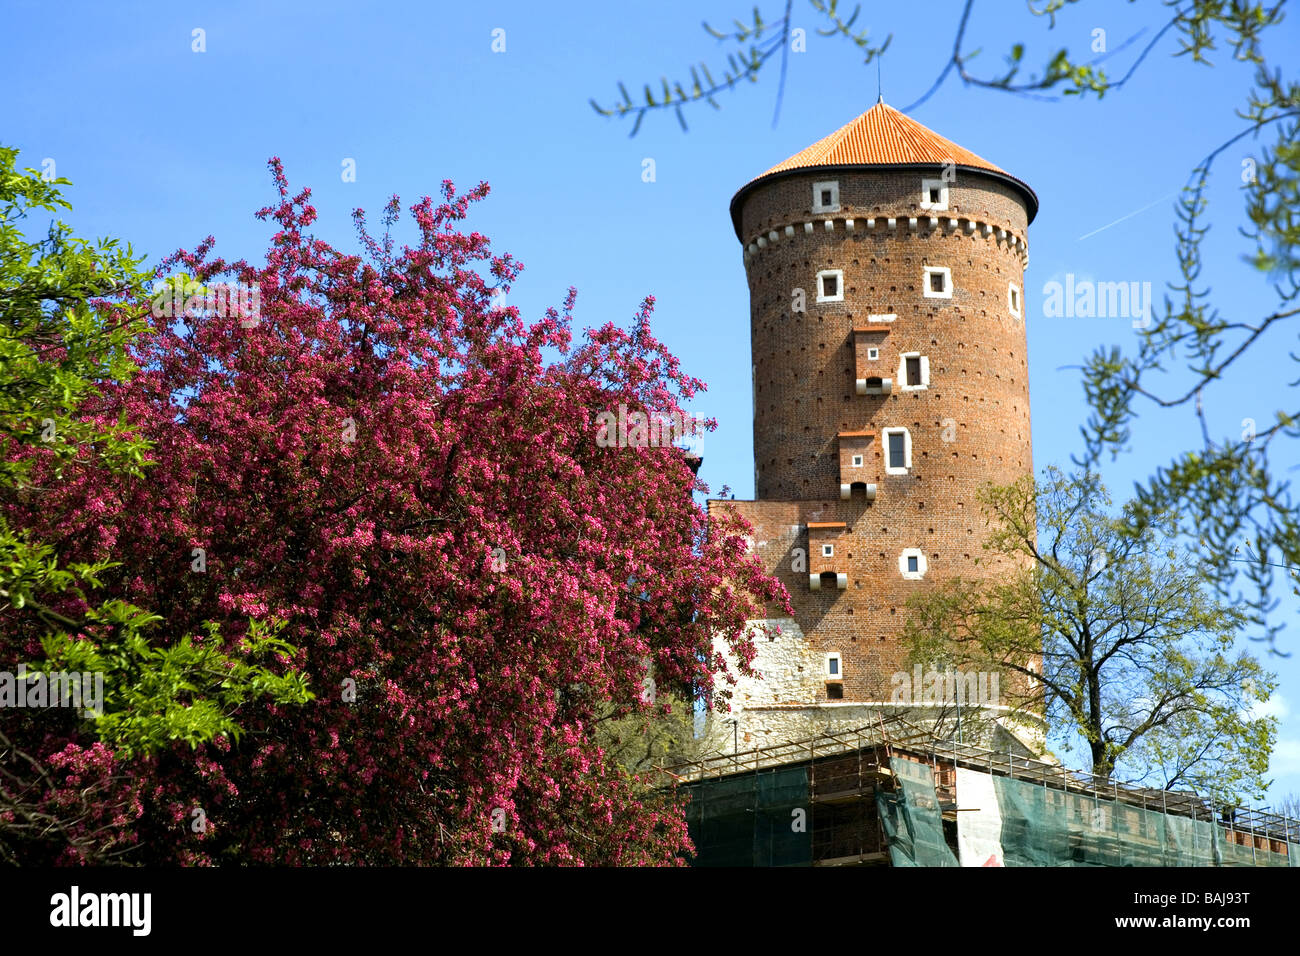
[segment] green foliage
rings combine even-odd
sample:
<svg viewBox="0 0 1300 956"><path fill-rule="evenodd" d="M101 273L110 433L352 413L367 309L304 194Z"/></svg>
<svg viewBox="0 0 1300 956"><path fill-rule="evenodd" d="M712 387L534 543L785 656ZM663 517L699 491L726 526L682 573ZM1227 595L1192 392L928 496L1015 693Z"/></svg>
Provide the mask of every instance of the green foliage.
<svg viewBox="0 0 1300 956"><path fill-rule="evenodd" d="M96 299L141 291L145 278L129 248L122 250L116 240L101 240L96 246L75 237L63 222L50 223L44 240L27 242L21 226L34 211L70 208L57 187L67 180L44 180L36 170L16 171L17 150L0 147L0 500L25 499L41 492L25 483L37 454L53 458L56 480L67 466L97 465L137 472L144 463L144 443L130 436L124 422L107 430L78 416L77 410L95 397L98 382L127 380L135 369L127 353L127 343L141 328ZM0 608L30 609L50 620L56 616L35 596L62 593L79 580L93 584L107 565L71 564L61 569L50 548L27 539L20 529L12 529L0 512Z"/></svg>
<svg viewBox="0 0 1300 956"><path fill-rule="evenodd" d="M0 487L19 487L30 468L30 457L13 455L17 445L26 445L66 461L89 454L101 465L137 470L143 465L144 442L130 436L125 422L108 429L80 420L75 411L95 396L97 383L129 380L135 369L126 350L130 340L144 328L143 316L129 317L104 305L107 299L141 292L147 276L137 268L141 261L114 239L104 239L95 244L72 236L71 228L58 220L50 224L44 240L27 242L21 227L34 211L70 208L57 187L67 179L44 180L36 170L16 171L17 150L0 146Z"/></svg>
<svg viewBox="0 0 1300 956"><path fill-rule="evenodd" d="M1214 600L1211 572L1192 554L1178 553L1174 523L1164 518L1135 523L1133 506L1112 515L1109 495L1094 474L1067 476L1050 468L1041 486L1029 477L1012 486L984 489L980 496L993 528L985 547L996 560L1022 571L994 582L955 579L913 599L905 637L913 663L1007 670L1021 677L1006 690L1015 708L1043 715L1066 752L1082 742L1091 772L1106 778L1119 771L1166 788L1187 787L1225 799L1262 794L1277 720L1252 716L1251 707L1268 699L1277 682L1253 656L1233 649L1250 616L1233 604Z"/></svg>
<svg viewBox="0 0 1300 956"><path fill-rule="evenodd" d="M42 642L47 658L40 670L104 674L104 695L99 714L93 717L98 738L126 757L156 753L179 739L193 747L224 734L237 742L243 734L234 717L241 705L263 695L278 704L302 704L313 698L302 675L292 671L281 677L256 661L273 658L285 666L297 649L278 637L285 623L251 621L248 635L240 641L236 654L224 653L216 624L208 624L206 638L186 637L166 648L149 643L142 631L160 618L119 601L109 601L87 616L91 624L106 624L112 637L97 642L73 639L64 634L52 634Z"/></svg>
<svg viewBox="0 0 1300 956"><path fill-rule="evenodd" d="M235 717L241 704L262 695L278 703L300 703L310 698L301 675L291 670L282 676L259 661L272 656L282 666L296 650L278 638L279 626L254 621L234 653L226 653L212 627L203 641L186 636L166 646L149 642L143 631L161 618L117 599L90 606L85 591L104 587L101 577L115 562L60 562L54 548L9 525L2 506L37 501L44 490L29 483L37 462L48 460L47 480L61 481L67 468L102 469L140 476L148 447L123 420L106 427L91 418L101 384L128 382L137 370L129 352L130 343L147 329L147 315L127 313L122 303L148 301L140 260L113 238L93 243L73 236L70 226L55 220L40 241L29 242L22 228L34 212L71 208L58 188L66 179L44 179L35 169L16 170L17 150L0 147L0 612L11 625L33 622L48 660L28 669L103 672L105 704L92 725L97 736L126 756L150 753L177 739L196 745L219 734L239 737ZM0 650L10 668L23 653L20 636L0 633ZM74 618L55 608L72 604L86 609Z"/></svg>
<svg viewBox="0 0 1300 956"><path fill-rule="evenodd" d="M81 583L94 587L101 586L97 575L114 565L110 562L87 563L74 561L60 566L52 548L42 543L30 541L22 532L13 530L0 515L0 598L16 611L31 610L49 624L76 624L42 604L37 595L61 594Z"/></svg>
<svg viewBox="0 0 1300 956"><path fill-rule="evenodd" d="M629 776L639 776L651 786L662 785L666 779L656 779L656 768L672 766L698 757L699 746L694 734L695 718L691 702L684 697L660 694L653 704L624 713L613 712L597 723L596 738L605 753Z"/></svg>

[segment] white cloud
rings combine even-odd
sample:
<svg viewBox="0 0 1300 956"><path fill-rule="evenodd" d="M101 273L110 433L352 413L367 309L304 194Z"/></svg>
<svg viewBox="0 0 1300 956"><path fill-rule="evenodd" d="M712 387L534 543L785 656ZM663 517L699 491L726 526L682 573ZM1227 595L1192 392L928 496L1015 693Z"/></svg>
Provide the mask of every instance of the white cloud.
<svg viewBox="0 0 1300 956"><path fill-rule="evenodd" d="M1251 719L1257 719L1267 716L1277 717L1279 721L1284 721L1291 713L1287 700L1282 694L1274 692L1267 701L1253 703L1248 713Z"/></svg>
<svg viewBox="0 0 1300 956"><path fill-rule="evenodd" d="M1279 738L1272 753L1269 770L1270 774L1279 776L1300 775L1300 738Z"/></svg>

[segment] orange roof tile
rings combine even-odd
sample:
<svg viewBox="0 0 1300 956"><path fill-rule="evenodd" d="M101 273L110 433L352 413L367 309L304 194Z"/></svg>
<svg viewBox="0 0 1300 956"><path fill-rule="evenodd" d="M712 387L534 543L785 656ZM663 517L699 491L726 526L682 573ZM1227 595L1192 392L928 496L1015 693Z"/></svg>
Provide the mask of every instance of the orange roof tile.
<svg viewBox="0 0 1300 956"><path fill-rule="evenodd" d="M940 136L904 114L882 102L878 102L875 106L835 132L763 173L758 179L786 170L834 165L852 165L942 163L949 161L959 165L1006 173L990 162Z"/></svg>
<svg viewBox="0 0 1300 956"><path fill-rule="evenodd" d="M739 235L741 203L744 196L760 181L783 173L837 166L890 165L941 165L950 161L959 167L986 171L1009 181L1025 193L1031 222L1037 211L1037 197L1027 185L978 155L940 136L911 118L881 101L843 127L756 177L738 191L731 204L732 215Z"/></svg>
<svg viewBox="0 0 1300 956"><path fill-rule="evenodd" d="M845 528L846 526L845 522L809 522L806 526L810 529L824 529Z"/></svg>

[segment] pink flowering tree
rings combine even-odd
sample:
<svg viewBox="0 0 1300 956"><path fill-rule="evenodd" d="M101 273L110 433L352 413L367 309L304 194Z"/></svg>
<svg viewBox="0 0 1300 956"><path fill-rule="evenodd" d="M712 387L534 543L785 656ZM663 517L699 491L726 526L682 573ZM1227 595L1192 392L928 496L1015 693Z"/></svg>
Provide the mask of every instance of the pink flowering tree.
<svg viewBox="0 0 1300 956"><path fill-rule="evenodd" d="M623 771L598 744L597 716L655 711L645 678L714 706L728 696L727 651L746 673L754 651L744 623L785 593L745 549L743 524L706 523L689 458L673 443L611 442L596 421L621 405L672 421L702 387L650 333L648 297L627 331L609 323L574 343L570 320L576 293L532 323L499 302L521 267L459 224L488 186L413 205L414 241L398 248L390 233L401 217L396 197L387 205L380 237L355 213L364 254L349 255L310 235L309 190L292 196L278 159L270 162L280 200L257 214L276 226L264 264L213 258L212 238L165 261L158 272L182 277L153 300L154 326L133 348L140 373L104 390L103 420L126 420L151 445L151 465L138 474L88 473L68 476L25 521L69 557L120 563L103 574L104 589L157 613L156 643L196 634L234 643L256 622L273 622L316 698L293 706L257 699L239 709L242 738L176 745L138 765L144 808L133 825L142 861L193 863L642 864L678 862L690 847L677 797Z"/></svg>

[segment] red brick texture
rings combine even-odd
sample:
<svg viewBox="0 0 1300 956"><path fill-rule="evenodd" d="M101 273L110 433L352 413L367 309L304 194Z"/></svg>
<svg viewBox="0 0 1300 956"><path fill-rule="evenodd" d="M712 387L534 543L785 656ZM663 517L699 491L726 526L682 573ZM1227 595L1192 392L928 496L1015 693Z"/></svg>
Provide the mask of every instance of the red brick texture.
<svg viewBox="0 0 1300 956"><path fill-rule="evenodd" d="M758 501L712 501L709 508L736 507L755 525L756 550L787 587L803 634L818 653L839 652L844 658L844 700L888 700L892 673L904 669L899 639L908 596L948 576L984 577L1000 573L981 546L988 531L975 494L983 482L1008 483L1033 472L1024 319L1010 313L1008 285L1023 290L1023 253L1016 240L1026 240L1026 201L1004 180L960 168L949 188L947 210L921 210L921 179L940 176L925 170L845 170L794 175L759 184L746 198L741 217L745 245L776 230L779 238L747 256L755 398L754 441ZM835 533L834 570L848 574L847 590L809 590L808 573L822 566L810 547L808 522L841 522L847 527ZM903 476L885 473L889 429L902 427L910 436L911 466ZM813 182L839 181L840 211L812 214ZM843 301L817 303L816 274L823 270L843 270ZM908 391L901 356L915 352L928 359L929 386ZM909 547L922 549L928 566L924 581L907 580L899 570L900 554ZM950 269L951 298L926 298L926 266ZM856 394L855 381L866 376L892 379L891 394ZM848 477L878 486L874 502L857 486L850 500L840 501L840 486ZM806 571L795 572L796 548L805 549ZM889 324L869 324L868 315L896 314ZM793 311L797 289L803 289L806 312ZM852 454L864 454L863 468L851 468ZM867 360L867 347L880 349L878 359ZM840 436L843 432L866 432L872 437Z"/></svg>

